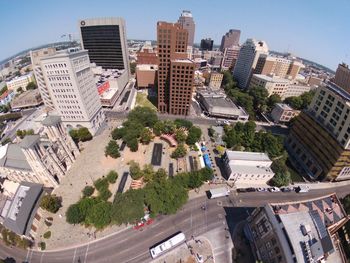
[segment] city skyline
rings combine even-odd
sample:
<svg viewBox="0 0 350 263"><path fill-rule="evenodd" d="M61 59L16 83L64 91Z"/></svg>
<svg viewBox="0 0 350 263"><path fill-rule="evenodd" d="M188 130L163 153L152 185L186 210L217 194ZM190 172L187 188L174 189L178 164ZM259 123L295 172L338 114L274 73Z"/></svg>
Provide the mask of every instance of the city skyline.
<svg viewBox="0 0 350 263"><path fill-rule="evenodd" d="M55 5L55 12L47 12L52 9L49 3L38 1L29 3L23 2L19 7L18 3L10 2L2 3L4 13L0 21L0 30L9 41L3 41L0 56L1 60L9 57L23 50L48 43L66 40L60 37L65 34L73 34L73 39L79 39L79 29L76 22L80 19L98 17L123 17L126 22L127 39L156 39L156 21L169 21L176 22L183 9L191 11L196 24L195 43L199 43L200 39L209 37L214 40L214 45L219 45L222 37L228 30L232 28L241 30L241 45L248 37L266 41L270 49L283 52L290 52L297 56L314 61L335 70L339 62L343 61L349 63L350 55L346 45L350 40L350 36L347 32L347 26L346 15L350 9L350 3L344 0L337 1L337 5L329 1L311 1L306 4L300 1L275 5L276 1L270 1L264 7L255 0L248 3L232 2L225 2L213 9L209 1L202 2L200 6L194 1L178 1L162 6L151 0L146 6L140 6L142 2L136 1L133 7L126 3L115 3L111 1L104 1L104 5L76 1L72 3L67 1L61 1L59 5ZM337 18L323 14L337 14ZM16 21L12 20L16 12ZM259 9L252 8L255 4ZM33 17L34 13L39 15Z"/></svg>

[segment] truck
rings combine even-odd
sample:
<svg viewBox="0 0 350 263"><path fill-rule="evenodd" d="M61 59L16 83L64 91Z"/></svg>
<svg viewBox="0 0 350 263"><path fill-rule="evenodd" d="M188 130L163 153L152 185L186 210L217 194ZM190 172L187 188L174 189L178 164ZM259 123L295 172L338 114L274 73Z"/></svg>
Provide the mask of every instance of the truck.
<svg viewBox="0 0 350 263"><path fill-rule="evenodd" d="M209 192L209 198L212 199L220 197L228 196L230 192L226 187L222 187L220 188L210 189Z"/></svg>

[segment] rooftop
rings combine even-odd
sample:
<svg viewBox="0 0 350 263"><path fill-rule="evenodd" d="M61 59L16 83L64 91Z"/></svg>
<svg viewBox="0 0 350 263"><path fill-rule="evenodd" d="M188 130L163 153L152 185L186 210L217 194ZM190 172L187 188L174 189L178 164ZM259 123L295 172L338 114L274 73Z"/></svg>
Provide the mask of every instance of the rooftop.
<svg viewBox="0 0 350 263"><path fill-rule="evenodd" d="M290 83L290 80L286 79L276 76L272 76L260 74L253 74L253 78L254 76L255 78L269 82L278 83L286 83L286 84Z"/></svg>
<svg viewBox="0 0 350 263"><path fill-rule="evenodd" d="M235 151L226 150L227 158L228 156L229 160L239 160L258 161L266 161L270 162L271 161L266 153L253 152L249 152Z"/></svg>
<svg viewBox="0 0 350 263"><path fill-rule="evenodd" d="M140 64L136 66L137 71L138 70L142 70L146 71L147 70L151 70L153 71L158 69L158 66L156 65L144 64Z"/></svg>
<svg viewBox="0 0 350 263"><path fill-rule="evenodd" d="M36 207L40 196L43 190L43 185L26 182L22 182L18 188L8 208L4 221L4 226L7 228L20 235L27 235L31 228L31 224L29 223L33 218L36 211Z"/></svg>
<svg viewBox="0 0 350 263"><path fill-rule="evenodd" d="M61 117L59 116L50 115L48 116L42 121L42 125L47 126L52 126L56 125L56 124L61 122Z"/></svg>
<svg viewBox="0 0 350 263"><path fill-rule="evenodd" d="M0 147L0 166L10 168L23 170L30 171L32 170L26 159L26 158L22 150L18 144L12 144L10 143Z"/></svg>
<svg viewBox="0 0 350 263"><path fill-rule="evenodd" d="M245 174L264 175L274 175L274 172L270 169L272 168L262 166L244 165L229 164L230 168L233 173L241 174Z"/></svg>
<svg viewBox="0 0 350 263"><path fill-rule="evenodd" d="M25 148L25 149L29 148L40 140L40 136L38 135L26 135L23 139L19 144L19 145L21 148Z"/></svg>
<svg viewBox="0 0 350 263"><path fill-rule="evenodd" d="M284 110L295 110L288 105L289 104L281 103L276 103L276 106L274 107L278 107Z"/></svg>

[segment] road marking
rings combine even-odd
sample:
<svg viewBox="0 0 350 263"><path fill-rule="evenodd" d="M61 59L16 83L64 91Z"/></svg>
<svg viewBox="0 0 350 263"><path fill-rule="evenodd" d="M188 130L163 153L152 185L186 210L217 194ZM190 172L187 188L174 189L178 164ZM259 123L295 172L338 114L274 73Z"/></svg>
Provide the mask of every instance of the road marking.
<svg viewBox="0 0 350 263"><path fill-rule="evenodd" d="M41 259L40 258L40 263L42 263L44 252L42 252Z"/></svg>
<svg viewBox="0 0 350 263"><path fill-rule="evenodd" d="M138 256L132 258L127 261L128 262L132 261L139 257L149 253L148 251L147 251L143 253L138 255Z"/></svg>
<svg viewBox="0 0 350 263"><path fill-rule="evenodd" d="M77 248L75 248L74 253L73 259L72 263L74 263L74 262L76 255Z"/></svg>
<svg viewBox="0 0 350 263"><path fill-rule="evenodd" d="M90 243L89 243L86 250L84 263L86 263L87 256L89 248Z"/></svg>

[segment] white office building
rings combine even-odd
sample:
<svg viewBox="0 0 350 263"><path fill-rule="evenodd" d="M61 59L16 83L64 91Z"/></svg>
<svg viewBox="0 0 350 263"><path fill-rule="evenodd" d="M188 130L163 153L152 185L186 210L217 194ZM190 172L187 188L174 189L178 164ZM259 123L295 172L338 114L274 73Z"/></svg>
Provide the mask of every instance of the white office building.
<svg viewBox="0 0 350 263"><path fill-rule="evenodd" d="M239 88L247 88L249 84L252 74L257 64L258 59L261 54L268 54L268 47L265 41L258 41L254 39L247 39L247 41L242 45L239 53L238 58L233 71L233 77L237 80Z"/></svg>
<svg viewBox="0 0 350 263"><path fill-rule="evenodd" d="M87 127L93 135L94 135L105 119L98 93L95 83L94 76L91 69L88 51L84 50L70 49L57 52L53 55L42 58L40 62L44 80L49 94L55 110L60 116L65 126L69 128Z"/></svg>
<svg viewBox="0 0 350 263"><path fill-rule="evenodd" d="M234 183L235 185L239 184L260 185L266 184L274 175L274 174L270 167L272 162L269 158L266 153L233 151L226 150L224 157L224 166L227 176L227 180Z"/></svg>

